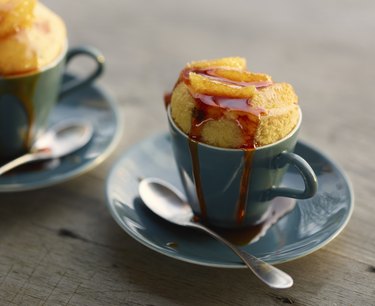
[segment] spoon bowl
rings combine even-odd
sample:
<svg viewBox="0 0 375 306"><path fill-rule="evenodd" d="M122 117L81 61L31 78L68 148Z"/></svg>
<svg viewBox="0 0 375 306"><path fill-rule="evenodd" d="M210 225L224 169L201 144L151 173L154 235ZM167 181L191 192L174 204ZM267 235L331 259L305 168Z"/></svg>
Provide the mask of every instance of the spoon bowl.
<svg viewBox="0 0 375 306"><path fill-rule="evenodd" d="M207 233L227 246L236 254L237 254L246 265L259 279L272 288L282 289L291 287L293 284L293 280L288 274L248 253L234 245L220 236L215 232L194 220L194 215L190 206L186 201L184 195L173 186L157 178L146 178L141 181L139 185L139 191L141 199L149 209L159 216L168 221L177 225L191 227L199 229Z"/></svg>
<svg viewBox="0 0 375 306"><path fill-rule="evenodd" d="M89 142L93 135L94 130L92 124L86 120L80 119L67 119L57 123L54 125L38 138L32 146L30 152L11 161L0 167L0 175L1 175L23 164L35 161L57 158L70 154L86 145Z"/></svg>
<svg viewBox="0 0 375 306"><path fill-rule="evenodd" d="M140 182L139 189L140 194L147 207L157 215L170 222L178 225L185 226L189 224L194 216L193 212L190 206L186 201L184 195L177 189L174 186L156 178L145 179Z"/></svg>
<svg viewBox="0 0 375 306"><path fill-rule="evenodd" d="M93 127L91 123L86 120L80 119L67 119L54 125L41 137L35 142L30 151L36 153L47 149L50 153L52 158L58 158L69 154L77 150L87 144L92 137L93 133Z"/></svg>

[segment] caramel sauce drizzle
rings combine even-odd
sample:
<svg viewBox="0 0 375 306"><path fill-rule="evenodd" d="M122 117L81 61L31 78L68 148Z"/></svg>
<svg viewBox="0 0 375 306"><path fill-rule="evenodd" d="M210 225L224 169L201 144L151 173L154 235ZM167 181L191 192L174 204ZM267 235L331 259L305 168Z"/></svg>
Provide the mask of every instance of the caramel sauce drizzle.
<svg viewBox="0 0 375 306"><path fill-rule="evenodd" d="M236 219L237 224L241 224L243 221L245 216L246 210L246 206L248 195L248 189L250 178L251 169L253 157L253 150L245 150L243 160L244 158L243 172L241 177L240 186L239 196L237 204L237 208Z"/></svg>
<svg viewBox="0 0 375 306"><path fill-rule="evenodd" d="M200 172L200 165L198 153L198 142L192 139L189 139L189 147L191 155L193 168L193 173L194 181L196 189L196 193L198 198L200 209L201 214L200 215L201 220L205 220L207 216L206 206L205 201L204 195L202 187Z"/></svg>

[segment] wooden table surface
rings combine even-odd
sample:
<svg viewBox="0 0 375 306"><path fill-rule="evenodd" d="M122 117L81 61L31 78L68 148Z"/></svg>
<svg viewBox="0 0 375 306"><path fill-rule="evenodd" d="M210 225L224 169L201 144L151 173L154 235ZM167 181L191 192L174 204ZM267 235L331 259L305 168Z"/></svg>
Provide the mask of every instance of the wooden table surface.
<svg viewBox="0 0 375 306"><path fill-rule="evenodd" d="M0 194L0 305L285 305L375 305L375 213L374 196L375 64L374 16L375 2L370 0L354 1L346 0L320 1L229 1L205 0L176 1L116 0L98 1L48 0L46 4L64 18L68 27L70 45L89 44L98 47L106 55L107 69L99 84L111 92L120 105L124 126L121 142L112 155L94 170L70 181L48 188L25 192ZM293 276L296 284L290 289L278 291L267 288L245 269L221 269L193 265L168 258L145 247L128 236L113 220L105 205L105 182L112 165L133 145L156 131L167 131L162 97L165 91L171 89L181 68L187 61L233 55L245 56L250 70L270 73L274 79L292 83L298 93L304 116L301 138L317 147L343 167L353 183L355 194L355 209L349 224L339 236L326 246L312 254L278 266ZM86 68L91 63L76 63Z"/></svg>

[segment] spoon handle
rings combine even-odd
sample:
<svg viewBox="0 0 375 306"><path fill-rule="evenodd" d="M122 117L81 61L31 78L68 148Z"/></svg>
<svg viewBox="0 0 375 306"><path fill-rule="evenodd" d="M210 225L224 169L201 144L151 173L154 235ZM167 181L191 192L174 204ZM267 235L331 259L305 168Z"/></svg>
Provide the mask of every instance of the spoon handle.
<svg viewBox="0 0 375 306"><path fill-rule="evenodd" d="M189 222L187 225L191 227L197 228L209 234L226 245L231 248L233 252L237 254L252 272L261 280L266 284L272 288L282 289L286 288L290 288L293 284L293 279L288 274L273 266L261 260L237 247L210 229L206 227L201 224L193 222Z"/></svg>
<svg viewBox="0 0 375 306"><path fill-rule="evenodd" d="M0 167L0 175L2 175L7 172L19 166L30 162L49 158L51 155L47 152L42 151L40 152L32 153L28 153L21 156L7 163Z"/></svg>

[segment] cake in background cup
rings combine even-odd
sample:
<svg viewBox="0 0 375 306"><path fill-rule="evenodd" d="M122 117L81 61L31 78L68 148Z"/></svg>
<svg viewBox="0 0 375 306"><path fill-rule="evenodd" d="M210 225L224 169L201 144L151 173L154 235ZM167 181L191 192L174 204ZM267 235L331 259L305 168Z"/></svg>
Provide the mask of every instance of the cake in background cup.
<svg viewBox="0 0 375 306"><path fill-rule="evenodd" d="M298 105L298 98L290 84L273 82L268 74L250 72L246 68L246 59L233 57L206 61L192 62L182 70L172 92L165 97L171 134L172 145L176 161L187 197L196 215L206 222L214 226L226 228L241 228L263 224L278 210L276 197L282 197L302 199L312 197L318 188L315 174L307 162L293 152L302 119L301 111ZM295 166L304 181L304 189L280 186L283 177L289 164Z"/></svg>
<svg viewBox="0 0 375 306"><path fill-rule="evenodd" d="M0 0L0 164L27 152L37 137L45 130L49 115L57 100L66 94L74 91L90 83L102 73L104 65L104 56L94 48L86 47L80 47L68 50L66 27L64 21L56 14L36 0ZM96 62L96 69L84 79L74 80L61 85L63 73L66 64L76 55L85 55L91 57Z"/></svg>
<svg viewBox="0 0 375 306"><path fill-rule="evenodd" d="M65 24L61 18L41 3L31 0L8 0L3 4L3 9L0 9L0 33L1 37L0 52L0 76L13 76L30 73L40 70L52 63L60 56L66 47L67 39Z"/></svg>

